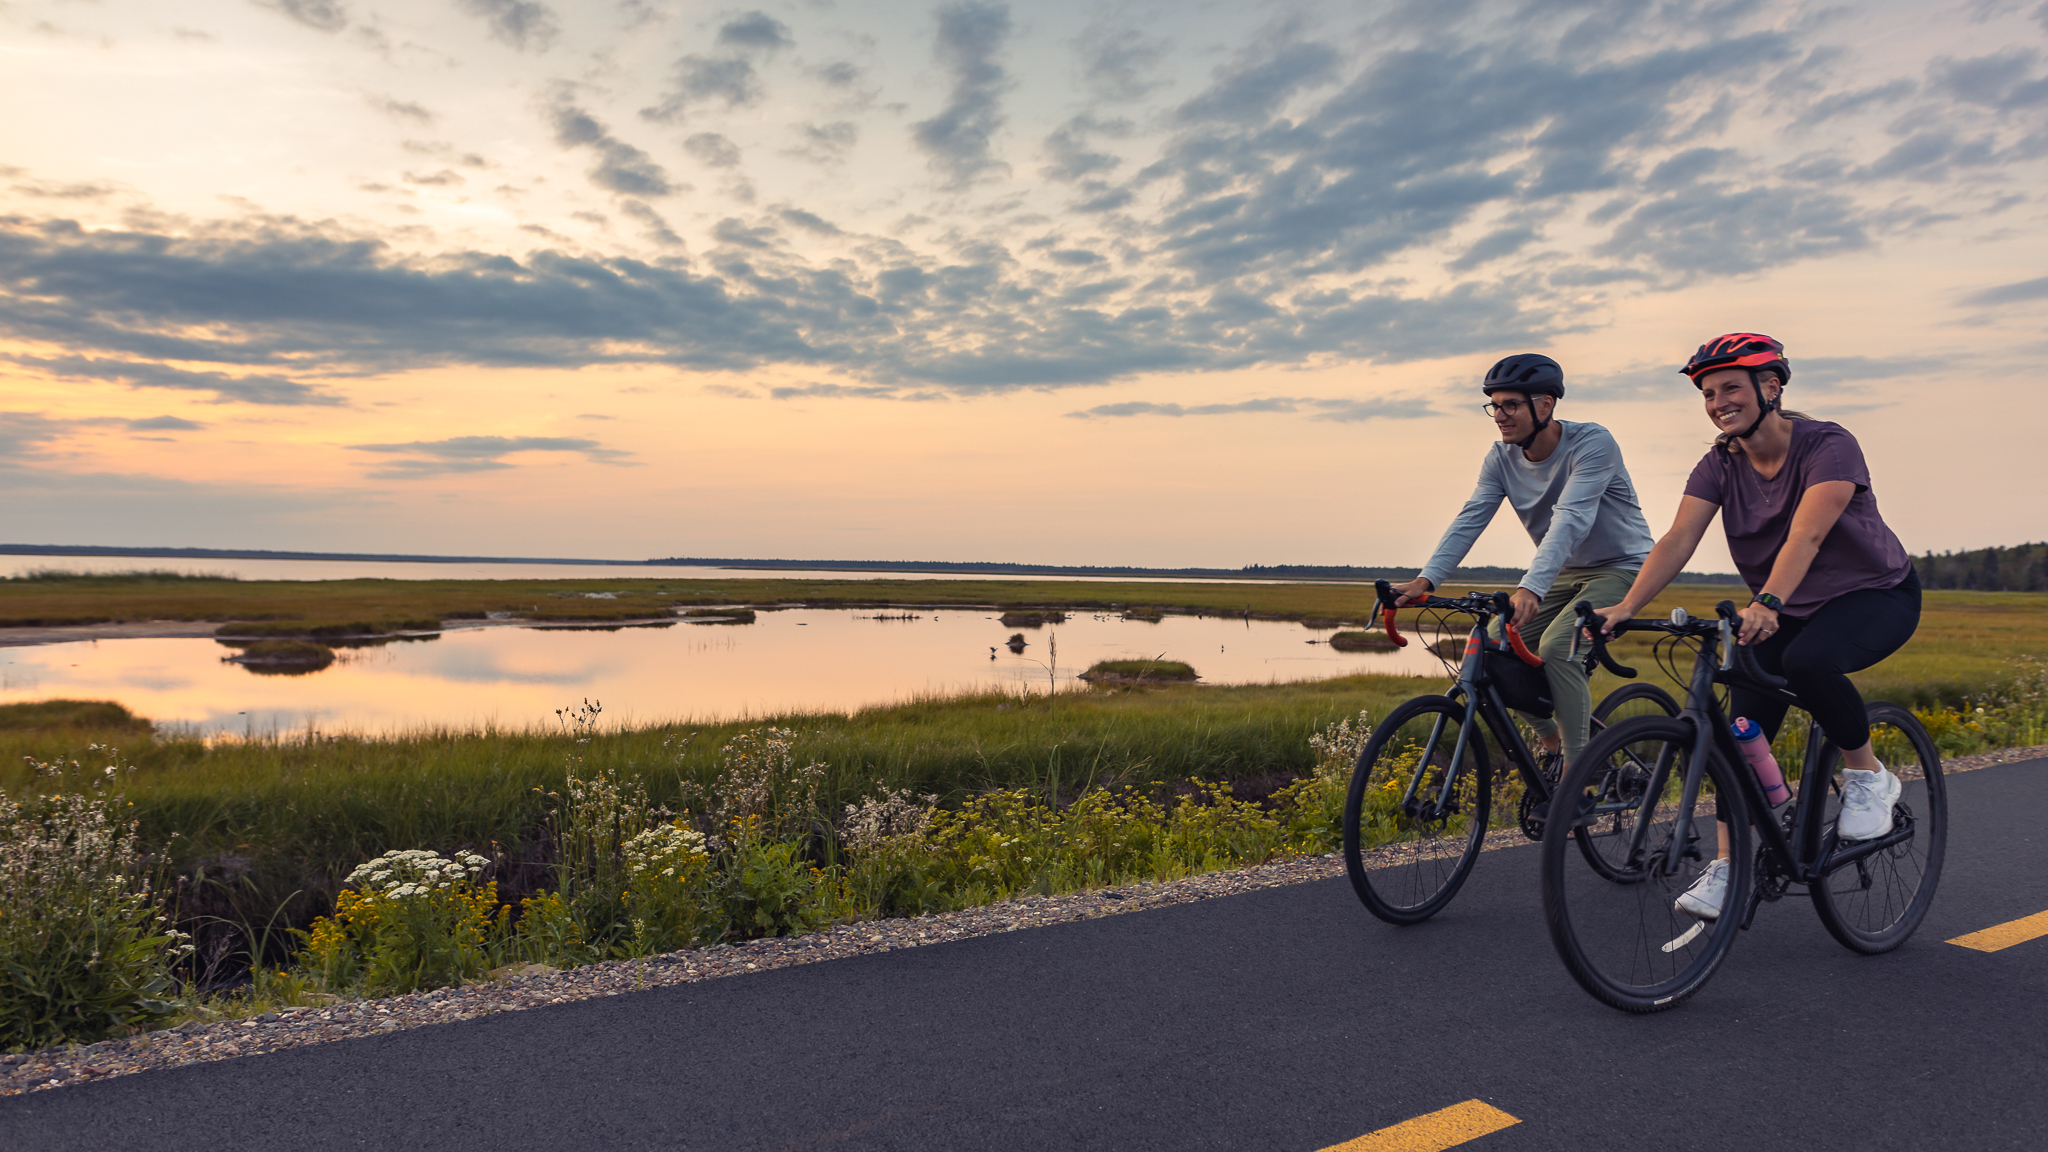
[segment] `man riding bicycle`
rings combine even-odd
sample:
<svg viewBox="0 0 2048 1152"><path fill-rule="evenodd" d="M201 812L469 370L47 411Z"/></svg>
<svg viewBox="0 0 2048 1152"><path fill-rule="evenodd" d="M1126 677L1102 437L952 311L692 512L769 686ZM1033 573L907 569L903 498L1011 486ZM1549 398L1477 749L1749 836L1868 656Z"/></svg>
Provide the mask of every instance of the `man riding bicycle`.
<svg viewBox="0 0 2048 1152"><path fill-rule="evenodd" d="M1513 626L1523 634L1541 633L1535 649L1543 657L1556 720L1523 713L1542 739L1546 774L1554 775L1588 740L1592 703L1587 671L1569 657L1577 602L1608 608L1625 598L1654 543L1617 443L1607 430L1594 423L1569 423L1552 418L1564 394L1563 372L1555 360L1539 354L1518 354L1495 363L1481 384L1501 439L1483 459L1476 489L1444 534L1433 556L1415 579L1394 586L1403 605L1419 601L1449 578L1496 514L1503 498L1512 504L1538 550L1512 597Z"/></svg>

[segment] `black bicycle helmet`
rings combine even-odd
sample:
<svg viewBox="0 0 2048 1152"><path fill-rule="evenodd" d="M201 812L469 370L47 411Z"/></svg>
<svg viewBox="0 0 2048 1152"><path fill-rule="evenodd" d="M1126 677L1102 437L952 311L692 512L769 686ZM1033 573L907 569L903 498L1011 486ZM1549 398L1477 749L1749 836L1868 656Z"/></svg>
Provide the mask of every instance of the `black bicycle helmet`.
<svg viewBox="0 0 2048 1152"><path fill-rule="evenodd" d="M1561 398L1565 395L1564 378L1561 367L1555 360L1541 354L1525 353L1507 357L1499 361L1488 371L1482 385L1483 392L1490 396L1496 391L1505 390L1522 392L1530 396L1545 395Z"/></svg>
<svg viewBox="0 0 2048 1152"><path fill-rule="evenodd" d="M1521 392L1530 399L1534 421L1531 432L1515 444L1526 451L1552 421L1546 417L1535 416L1533 398L1538 395L1547 395L1561 399L1565 393L1564 379L1561 367L1555 360L1542 354L1527 353L1509 356L1496 363L1488 372L1482 384L1483 392L1490 397L1497 391Z"/></svg>

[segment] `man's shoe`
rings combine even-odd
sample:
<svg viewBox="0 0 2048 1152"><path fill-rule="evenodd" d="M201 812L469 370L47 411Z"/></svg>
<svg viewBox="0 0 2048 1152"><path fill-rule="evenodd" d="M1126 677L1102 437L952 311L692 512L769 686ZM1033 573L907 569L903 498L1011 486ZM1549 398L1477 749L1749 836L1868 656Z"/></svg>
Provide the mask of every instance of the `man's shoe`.
<svg viewBox="0 0 2048 1152"><path fill-rule="evenodd" d="M1902 790L1902 784L1896 775L1881 767L1874 772L1845 769L1842 802L1836 825L1837 838L1846 841L1861 841L1879 838L1889 833L1893 826L1892 809Z"/></svg>
<svg viewBox="0 0 2048 1152"><path fill-rule="evenodd" d="M1717 920L1725 901L1730 877L1730 860L1718 859L1710 864L1689 889L1676 899L1674 907L1701 920Z"/></svg>

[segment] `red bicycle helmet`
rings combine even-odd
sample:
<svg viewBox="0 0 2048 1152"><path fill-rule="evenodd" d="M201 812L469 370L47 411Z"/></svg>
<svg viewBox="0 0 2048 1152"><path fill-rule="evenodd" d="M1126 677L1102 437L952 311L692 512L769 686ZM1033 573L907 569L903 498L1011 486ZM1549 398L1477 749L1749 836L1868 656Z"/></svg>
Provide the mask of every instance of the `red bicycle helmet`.
<svg viewBox="0 0 2048 1152"><path fill-rule="evenodd" d="M1721 335L1702 345L1680 371L1698 384L1698 377L1701 373L1727 367L1741 367L1749 369L1753 380L1759 371L1770 369L1778 375L1781 385L1789 382L1790 368L1782 342L1760 333L1738 332Z"/></svg>
<svg viewBox="0 0 2048 1152"><path fill-rule="evenodd" d="M1681 371L1700 389L1700 374L1724 368L1742 368L1747 370L1759 404L1759 415L1747 430L1735 434L1738 439L1746 440L1756 433L1769 413L1778 407L1779 400L1765 398L1761 392L1760 373L1768 370L1777 376L1781 390L1789 381L1791 370L1781 342L1761 333L1740 332L1721 335L1700 346Z"/></svg>

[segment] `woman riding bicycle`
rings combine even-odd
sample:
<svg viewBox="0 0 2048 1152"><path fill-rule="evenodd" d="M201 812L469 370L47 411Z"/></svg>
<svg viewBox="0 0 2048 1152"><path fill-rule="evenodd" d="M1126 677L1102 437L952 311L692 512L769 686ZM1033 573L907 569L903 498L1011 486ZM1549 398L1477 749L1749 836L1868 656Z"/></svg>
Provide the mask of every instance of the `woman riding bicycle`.
<svg viewBox="0 0 2048 1152"><path fill-rule="evenodd" d="M1701 392L1707 417L1721 432L1692 473L1671 529L1655 544L1626 598L1599 613L1607 631L1632 618L1680 572L1719 512L1732 558L1754 598L1742 611L1738 643L1752 647L1764 670L1781 675L1842 754L1845 769L1837 838L1854 842L1888 834L1901 783L1874 755L1864 701L1847 674L1870 667L1902 647L1918 627L1921 585L1904 547L1880 517L1861 448L1847 429L1782 408L1781 395L1791 373L1782 343L1758 333L1730 333L1702 345L1682 370ZM1701 920L1719 917L1728 886L1728 832L1723 827L1719 857L1676 904ZM1761 726L1765 739L1775 739L1788 705L1755 689L1734 687L1730 714Z"/></svg>

